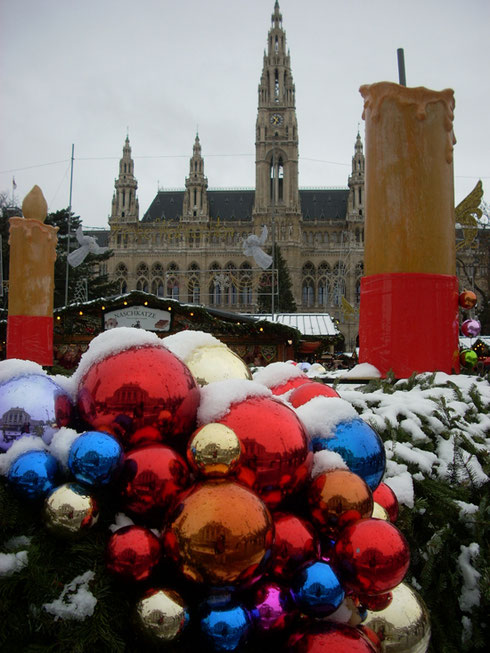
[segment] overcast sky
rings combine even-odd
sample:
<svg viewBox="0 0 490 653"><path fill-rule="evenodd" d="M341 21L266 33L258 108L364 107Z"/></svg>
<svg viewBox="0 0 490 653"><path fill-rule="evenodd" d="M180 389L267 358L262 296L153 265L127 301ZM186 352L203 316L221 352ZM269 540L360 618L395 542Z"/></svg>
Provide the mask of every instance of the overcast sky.
<svg viewBox="0 0 490 653"><path fill-rule="evenodd" d="M17 185L16 196L20 202L35 183L42 188L51 212L69 206L71 148L74 143L72 208L86 226L106 227L124 140L129 129L142 217L159 188L183 188L195 135L198 128L210 188L255 187L254 148L257 90L275 0L3 0L0 11L0 191L12 192L12 177ZM361 84L383 81L398 81L397 48L404 48L407 84L439 90L449 87L455 90L455 200L458 204L482 177L485 190L490 184L490 2L486 0L283 0L279 1L291 56L299 131L300 187L346 187L358 124L363 135Z"/></svg>

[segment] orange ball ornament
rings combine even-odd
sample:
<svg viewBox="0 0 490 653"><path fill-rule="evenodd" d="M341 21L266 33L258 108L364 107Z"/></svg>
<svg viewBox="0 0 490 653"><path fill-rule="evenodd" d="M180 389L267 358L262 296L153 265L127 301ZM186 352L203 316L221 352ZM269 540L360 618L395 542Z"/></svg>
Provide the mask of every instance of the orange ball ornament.
<svg viewBox="0 0 490 653"><path fill-rule="evenodd" d="M477 298L475 292L465 290L459 294L459 306L466 310L471 309L475 306L477 302Z"/></svg>
<svg viewBox="0 0 490 653"><path fill-rule="evenodd" d="M308 490L308 502L313 523L317 526L321 533L335 539L338 534L345 526L358 520L371 517L373 510L373 498L372 493L368 485L360 476L346 469L335 469L321 474L314 479Z"/></svg>
<svg viewBox="0 0 490 653"><path fill-rule="evenodd" d="M260 498L247 488L226 479L200 483L181 501L178 514L164 534L163 538L165 549L187 579L216 586L246 583L261 576L264 564L273 543L273 523L270 513Z"/></svg>

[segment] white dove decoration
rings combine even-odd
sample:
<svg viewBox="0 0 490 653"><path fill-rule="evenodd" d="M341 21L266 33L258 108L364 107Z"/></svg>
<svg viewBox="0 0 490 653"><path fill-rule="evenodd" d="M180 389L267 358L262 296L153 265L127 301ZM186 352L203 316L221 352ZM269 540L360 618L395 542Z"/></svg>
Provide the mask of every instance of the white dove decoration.
<svg viewBox="0 0 490 653"><path fill-rule="evenodd" d="M249 235L243 242L243 252L245 256L252 256L259 267L266 270L272 263L272 258L268 253L264 252L262 248L267 238L268 232L267 228L264 224L260 237L253 234Z"/></svg>
<svg viewBox="0 0 490 653"><path fill-rule="evenodd" d="M67 258L69 264L73 267L79 266L84 260L89 253L96 254L101 254L107 251L108 247L100 247L94 237L84 235L82 227L81 225L76 232L76 237L80 245L80 247L69 254Z"/></svg>

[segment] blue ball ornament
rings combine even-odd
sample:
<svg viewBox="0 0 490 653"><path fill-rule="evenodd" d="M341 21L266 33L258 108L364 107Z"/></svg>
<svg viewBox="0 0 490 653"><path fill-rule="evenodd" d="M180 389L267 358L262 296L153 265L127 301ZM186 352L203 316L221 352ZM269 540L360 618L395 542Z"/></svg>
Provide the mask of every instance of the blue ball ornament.
<svg viewBox="0 0 490 653"><path fill-rule="evenodd" d="M200 624L201 631L215 651L236 651L245 641L249 633L251 626L251 622L248 613L243 607L235 605L230 607L216 608L208 610L203 617Z"/></svg>
<svg viewBox="0 0 490 653"><path fill-rule="evenodd" d="M78 482L93 487L105 487L118 475L121 470L124 458L123 449L117 440L107 433L95 431L87 431L78 437L71 446L68 459L68 466L71 472Z"/></svg>
<svg viewBox="0 0 490 653"><path fill-rule="evenodd" d="M10 466L8 473L8 480L16 492L24 498L31 500L40 500L47 496L61 481L59 465L55 457L43 450L31 450L22 454L15 459Z"/></svg>
<svg viewBox="0 0 490 653"><path fill-rule="evenodd" d="M340 582L332 568L328 563L321 561L306 564L296 574L293 580L291 588L291 593L294 600L299 609L307 615L321 617L332 613L338 608L344 599L345 594Z"/></svg>
<svg viewBox="0 0 490 653"><path fill-rule="evenodd" d="M7 451L15 441L27 435L40 437L46 444L50 444L52 437L56 431L71 424L73 413L73 403L67 392L47 375L36 373L30 373L13 377L0 384L0 453Z"/></svg>
<svg viewBox="0 0 490 653"><path fill-rule="evenodd" d="M383 441L372 427L361 419L354 419L350 421L339 422L336 426L332 437L312 437L312 446L314 451L328 450L336 452L340 455L350 470L363 478L372 491L377 488L385 472L386 456Z"/></svg>

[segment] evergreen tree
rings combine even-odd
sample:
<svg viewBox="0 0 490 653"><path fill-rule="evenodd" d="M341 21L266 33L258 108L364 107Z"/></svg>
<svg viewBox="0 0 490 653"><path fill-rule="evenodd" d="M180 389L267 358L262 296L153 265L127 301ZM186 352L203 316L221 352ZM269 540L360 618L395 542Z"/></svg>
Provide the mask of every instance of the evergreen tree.
<svg viewBox="0 0 490 653"><path fill-rule="evenodd" d="M275 288L274 311L280 313L287 313L296 312L297 308L294 299L291 288L292 285L289 271L285 260L281 253L280 248L276 245L274 249L274 284ZM272 307L272 299L271 294L272 280L271 267L262 276L258 289L258 313L271 313ZM271 254L271 247L267 253Z"/></svg>
<svg viewBox="0 0 490 653"><path fill-rule="evenodd" d="M94 263L100 263L112 257L112 249L102 254L96 255L88 254L84 261L77 267L68 266L68 304L76 300L76 290L80 283L86 280L87 298L89 300L116 294L118 290L117 284L109 280L107 274L99 275L94 267ZM55 263L55 278L54 307L65 305L68 244L68 210L64 209L47 215L45 223L59 228L58 234L57 257ZM70 228L69 251L73 251L79 247L75 234L81 223L80 217L71 213L70 220Z"/></svg>

